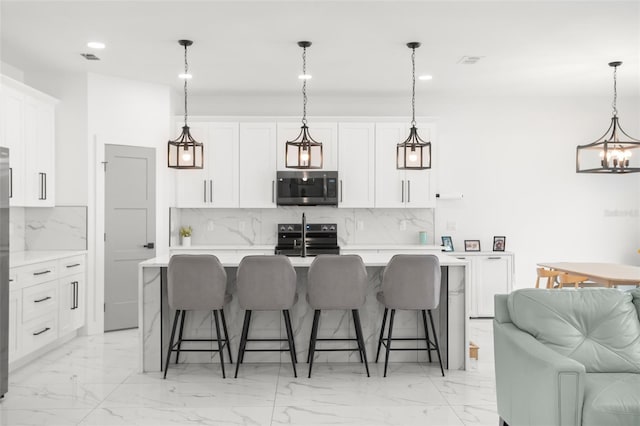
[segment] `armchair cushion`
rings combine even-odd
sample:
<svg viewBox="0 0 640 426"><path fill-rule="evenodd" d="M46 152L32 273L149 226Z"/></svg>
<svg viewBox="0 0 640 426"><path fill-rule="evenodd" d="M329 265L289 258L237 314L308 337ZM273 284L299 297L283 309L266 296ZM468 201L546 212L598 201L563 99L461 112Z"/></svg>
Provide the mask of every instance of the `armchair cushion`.
<svg viewBox="0 0 640 426"><path fill-rule="evenodd" d="M635 426L640 425L640 374L616 373L590 373L586 375L582 421L582 426Z"/></svg>
<svg viewBox="0 0 640 426"><path fill-rule="evenodd" d="M559 353L577 361L585 366L587 373L640 373L640 324L636 307L632 301L632 295L613 289L601 289L588 291L523 289L509 294L508 303L509 314L514 324L520 329L530 334L537 340Z"/></svg>

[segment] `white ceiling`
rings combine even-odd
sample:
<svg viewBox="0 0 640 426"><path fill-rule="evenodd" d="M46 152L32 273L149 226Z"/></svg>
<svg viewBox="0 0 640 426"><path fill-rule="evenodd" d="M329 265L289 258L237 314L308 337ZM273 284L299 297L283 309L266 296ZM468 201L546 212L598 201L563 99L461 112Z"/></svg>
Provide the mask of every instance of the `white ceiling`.
<svg viewBox="0 0 640 426"><path fill-rule="evenodd" d="M613 60L625 61L618 73L618 90L627 95L640 93L640 2L594 1L513 1L283 1L43 1L0 1L2 61L25 71L87 71L166 84L180 89L183 82L176 77L183 67L183 51L176 41L184 37L195 41L189 52L190 70L194 77L189 84L190 93L268 94L300 91L301 50L295 42L308 39L314 43L308 51L308 67L314 78L309 84L309 93L327 93L394 95L409 93L411 64L407 41L420 41L423 45L417 51L417 72L434 75L432 81L418 83L418 90L445 93L565 95L570 94L609 94L612 90L612 75L607 63ZM103 60L88 62L79 53L90 51L85 44L95 39L107 43L107 49L94 52ZM475 66L456 63L465 54L485 57Z"/></svg>

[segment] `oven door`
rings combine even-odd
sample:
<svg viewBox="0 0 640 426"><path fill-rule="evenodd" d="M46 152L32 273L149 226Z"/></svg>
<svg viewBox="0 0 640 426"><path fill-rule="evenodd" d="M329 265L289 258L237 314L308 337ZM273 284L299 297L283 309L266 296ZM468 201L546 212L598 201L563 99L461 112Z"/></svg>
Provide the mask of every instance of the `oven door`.
<svg viewBox="0 0 640 426"><path fill-rule="evenodd" d="M277 172L277 205L337 205L337 172L317 172L298 171L294 172Z"/></svg>

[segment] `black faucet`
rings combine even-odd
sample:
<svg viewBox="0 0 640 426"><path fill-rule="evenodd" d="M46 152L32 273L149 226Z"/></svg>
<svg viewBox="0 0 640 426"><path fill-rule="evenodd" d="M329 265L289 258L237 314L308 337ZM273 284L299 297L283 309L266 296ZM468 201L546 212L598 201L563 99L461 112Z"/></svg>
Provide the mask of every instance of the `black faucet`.
<svg viewBox="0 0 640 426"><path fill-rule="evenodd" d="M304 211L302 214L302 237L301 246L302 244L301 251L301 257L306 257L307 244L306 243L306 219Z"/></svg>

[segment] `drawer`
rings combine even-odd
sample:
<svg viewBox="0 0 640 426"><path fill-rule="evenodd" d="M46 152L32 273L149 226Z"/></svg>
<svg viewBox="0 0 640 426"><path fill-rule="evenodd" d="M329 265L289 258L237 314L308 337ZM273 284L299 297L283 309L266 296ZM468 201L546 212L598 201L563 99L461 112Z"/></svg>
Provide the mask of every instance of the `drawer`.
<svg viewBox="0 0 640 426"><path fill-rule="evenodd" d="M58 321L57 312L51 312L46 315L23 324L21 339L23 354L27 354L57 339L58 335Z"/></svg>
<svg viewBox="0 0 640 426"><path fill-rule="evenodd" d="M58 282L56 281L40 284L28 287L22 290L22 322L24 323L50 312L57 312L58 306Z"/></svg>
<svg viewBox="0 0 640 426"><path fill-rule="evenodd" d="M17 278L20 286L23 287L58 279L58 261L54 260L54 261L41 262L16 268Z"/></svg>
<svg viewBox="0 0 640 426"><path fill-rule="evenodd" d="M85 261L86 255L79 255L71 257L64 258L59 260L59 273L58 271L60 277L72 275L80 273L84 273L85 269L86 259Z"/></svg>

